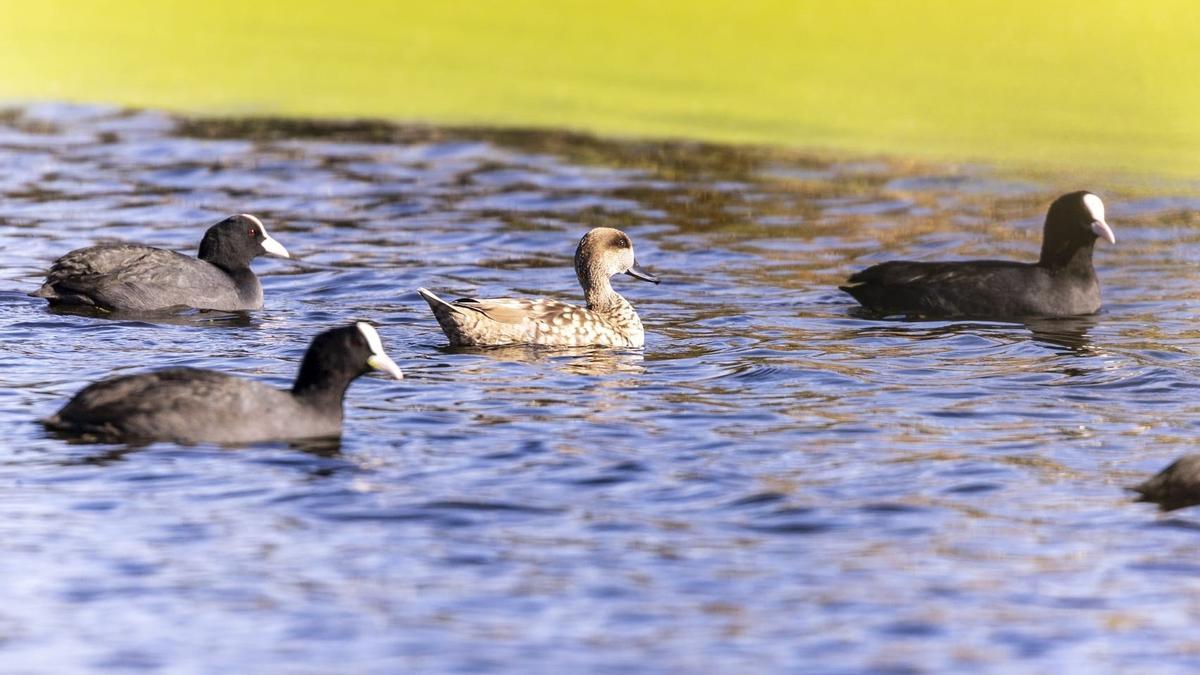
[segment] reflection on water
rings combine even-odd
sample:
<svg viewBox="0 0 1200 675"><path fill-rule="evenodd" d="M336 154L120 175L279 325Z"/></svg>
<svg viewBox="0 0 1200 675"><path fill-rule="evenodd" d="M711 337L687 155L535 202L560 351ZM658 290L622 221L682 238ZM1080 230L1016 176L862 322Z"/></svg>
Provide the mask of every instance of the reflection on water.
<svg viewBox="0 0 1200 675"><path fill-rule="evenodd" d="M1046 203L1075 187L905 162L834 161L763 150L648 142L614 143L568 134L261 121L178 122L162 114L37 105L0 118L0 417L7 432L0 461L1 658L6 667L41 673L83 670L369 672L409 670L843 672L997 669L1017 658L1032 671L1085 662L1116 670L1197 668L1187 583L1197 534L1185 510L1165 522L1122 490L1195 446L1200 428L1196 197L1103 194L1121 243L1096 252L1107 307L1098 317L1021 323L880 321L861 315L835 286L850 271L891 258L1036 258ZM136 447L63 443L35 424L91 379L153 367L205 366L287 387L313 334L356 317L374 320L406 380L364 376L349 389L341 443L223 448L159 443ZM53 312L27 295L56 255L105 239L128 239L190 252L207 225L232 212L255 212L298 260L258 259L267 308L248 314L185 313L152 319ZM580 297L570 258L581 233L598 225L628 230L664 285L614 283L637 307L649 332L645 351L450 348L415 288L424 284L452 295Z"/></svg>
<svg viewBox="0 0 1200 675"><path fill-rule="evenodd" d="M199 327L209 326L218 327L250 327L255 325L253 313L243 311L229 312L210 310L185 309L132 312L106 310L102 308L85 306L59 305L52 307L47 306L47 313L65 316L74 316L116 321L143 322L149 324L172 324Z"/></svg>
<svg viewBox="0 0 1200 675"><path fill-rule="evenodd" d="M1025 325L1029 328L1032 338L1039 343L1052 348L1056 347L1079 356L1092 356L1097 355L1099 348L1088 339L1088 333L1099 324L1099 318L1095 316L1026 320Z"/></svg>
<svg viewBox="0 0 1200 675"><path fill-rule="evenodd" d="M1034 343L1082 356L1096 355L1098 349L1088 338L1088 332L1099 324L1100 319L1096 316L1053 318L1028 318L1019 323L970 321L964 320L942 321L885 321L852 330L850 334L856 337L867 338L889 336L904 336L909 339L941 340L954 335L977 335L989 333L1013 333L1019 336L1019 328L1023 326ZM851 310L850 315L863 316Z"/></svg>
<svg viewBox="0 0 1200 675"><path fill-rule="evenodd" d="M540 366L556 367L565 373L585 375L605 375L624 374L639 375L645 372L643 365L644 357L642 350L632 350L590 347L547 347L535 345L514 345L481 348L467 347L443 347L439 350L447 354L476 354L486 357L484 363L493 360Z"/></svg>

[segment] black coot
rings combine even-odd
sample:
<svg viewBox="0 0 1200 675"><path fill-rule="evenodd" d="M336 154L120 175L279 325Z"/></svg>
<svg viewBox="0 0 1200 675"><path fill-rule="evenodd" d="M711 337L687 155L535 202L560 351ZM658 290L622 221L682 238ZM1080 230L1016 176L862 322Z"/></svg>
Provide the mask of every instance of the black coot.
<svg viewBox="0 0 1200 675"><path fill-rule="evenodd" d="M378 333L369 323L359 322L316 335L306 353L292 389L288 391L214 371L191 368L175 368L102 380L83 388L56 414L42 421L49 429L86 440L140 442L159 440L232 444L276 440L334 437L341 435L343 397L351 381L374 368L399 379L403 376L397 366L385 353Z"/></svg>
<svg viewBox="0 0 1200 675"><path fill-rule="evenodd" d="M959 317L1003 319L1083 315L1097 312L1101 306L1100 287L1092 263L1093 246L1098 237L1115 244L1115 235L1105 220L1104 205L1098 196L1085 190L1062 195L1051 204L1045 222L1041 255L1036 263L984 260L956 262L926 262L892 261L875 265L853 275L841 289L851 295L869 310L882 315L902 314L912 317Z"/></svg>
<svg viewBox="0 0 1200 675"><path fill-rule="evenodd" d="M1131 489L1141 495L1137 501L1156 502L1164 510L1171 510L1200 505L1200 455L1193 454L1181 457L1154 476Z"/></svg>
<svg viewBox="0 0 1200 675"><path fill-rule="evenodd" d="M290 257L285 248L268 235L260 220L248 214L240 214L225 219L207 230L200 244L198 258L192 258L172 251L136 244L104 244L71 251L54 262L42 287L30 295L45 298L54 306L91 306L111 311L146 312L181 307L226 311L259 310L263 304L262 286L250 267L251 259L264 254Z"/></svg>

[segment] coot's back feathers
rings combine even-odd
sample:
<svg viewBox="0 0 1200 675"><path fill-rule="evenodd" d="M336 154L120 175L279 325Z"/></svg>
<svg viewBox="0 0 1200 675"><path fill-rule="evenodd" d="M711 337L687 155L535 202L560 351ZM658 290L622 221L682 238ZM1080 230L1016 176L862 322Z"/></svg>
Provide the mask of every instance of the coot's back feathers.
<svg viewBox="0 0 1200 675"><path fill-rule="evenodd" d="M256 279L236 296L237 302L228 303L224 294L205 297L212 289L235 288L228 273L212 264L168 250L129 244L103 244L73 251L58 259L51 267L43 286L31 295L49 300L52 305L92 306L110 310L141 311L190 306L206 309L234 310L259 308L262 304L262 290Z"/></svg>
<svg viewBox="0 0 1200 675"><path fill-rule="evenodd" d="M248 440L246 429L253 427L256 437L281 438L335 435L336 430L329 415L307 414L294 419L288 412L298 407L288 393L272 387L215 371L192 368L173 368L106 379L87 386L56 414L44 421L47 426L57 430L107 441L171 440L228 443Z"/></svg>

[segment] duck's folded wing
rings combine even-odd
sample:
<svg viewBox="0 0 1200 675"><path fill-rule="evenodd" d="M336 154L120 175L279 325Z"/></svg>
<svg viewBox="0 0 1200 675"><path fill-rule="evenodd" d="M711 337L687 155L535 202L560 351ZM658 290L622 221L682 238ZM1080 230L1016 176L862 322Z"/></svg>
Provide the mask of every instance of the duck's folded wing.
<svg viewBox="0 0 1200 675"><path fill-rule="evenodd" d="M452 303L455 307L480 313L494 321L509 324L519 324L527 320L538 321L552 321L556 318L572 311L579 311L580 309L566 303L545 299L485 299L463 298Z"/></svg>

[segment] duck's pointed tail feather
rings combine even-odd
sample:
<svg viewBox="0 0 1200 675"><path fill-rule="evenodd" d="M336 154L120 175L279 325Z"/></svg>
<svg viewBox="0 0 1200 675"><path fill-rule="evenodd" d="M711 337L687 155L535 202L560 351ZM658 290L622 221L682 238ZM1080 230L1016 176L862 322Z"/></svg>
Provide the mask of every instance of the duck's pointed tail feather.
<svg viewBox="0 0 1200 675"><path fill-rule="evenodd" d="M443 300L437 295L425 288L422 287L417 289L418 294L425 299L436 315L441 310L457 312L462 311L451 303Z"/></svg>

